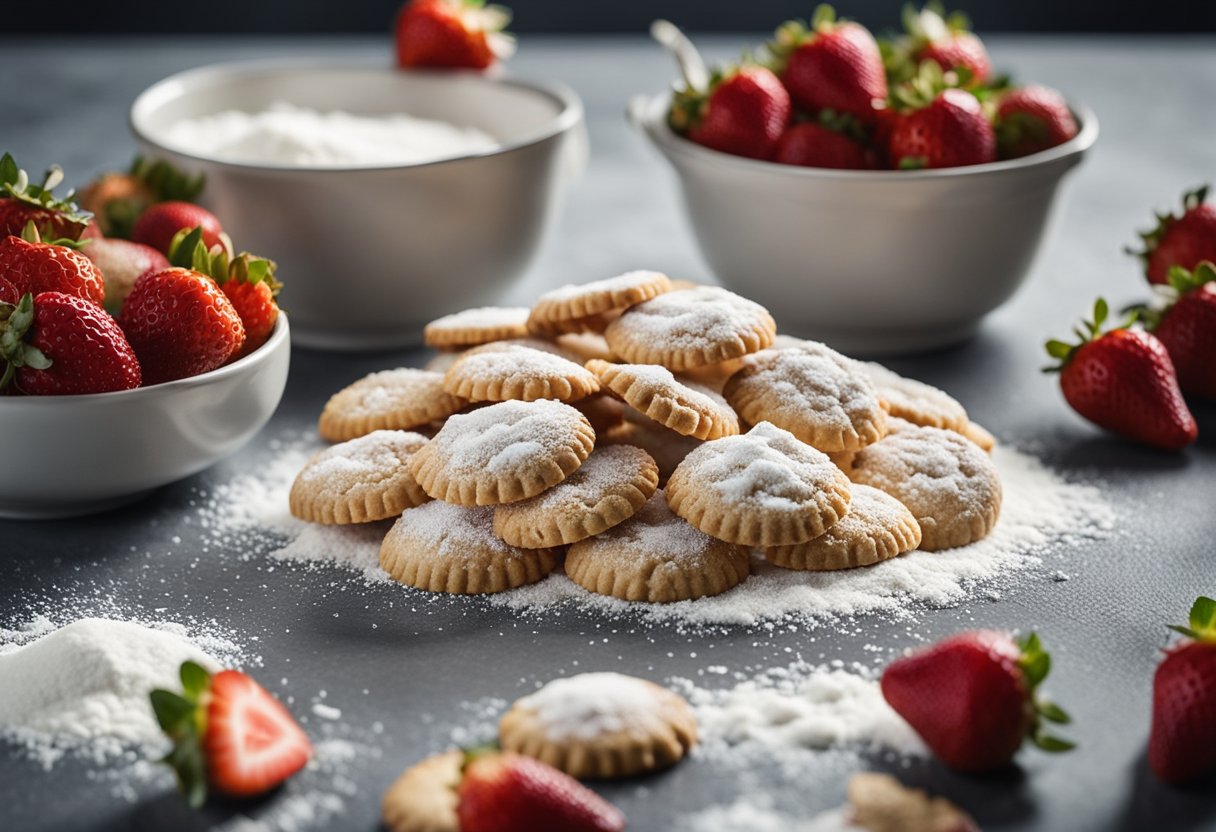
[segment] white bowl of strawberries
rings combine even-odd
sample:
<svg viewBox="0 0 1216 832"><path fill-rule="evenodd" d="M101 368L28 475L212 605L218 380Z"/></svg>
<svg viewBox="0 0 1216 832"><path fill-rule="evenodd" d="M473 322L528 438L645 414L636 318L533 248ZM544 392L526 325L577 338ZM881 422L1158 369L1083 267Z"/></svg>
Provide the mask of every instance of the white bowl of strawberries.
<svg viewBox="0 0 1216 832"><path fill-rule="evenodd" d="M708 265L721 282L778 311L783 330L822 340L855 354L887 354L936 348L965 340L976 332L984 316L1009 299L1029 274L1058 206L1061 183L1096 140L1099 123L1090 111L1041 86L1012 87L994 77L982 42L955 17L945 19L929 9L907 17L908 34L880 43L860 24L838 20L823 6L811 24L785 23L758 57L710 74L678 30L660 21L653 32L679 59L686 78L672 93L633 101L629 114L678 172L690 222Z"/></svg>

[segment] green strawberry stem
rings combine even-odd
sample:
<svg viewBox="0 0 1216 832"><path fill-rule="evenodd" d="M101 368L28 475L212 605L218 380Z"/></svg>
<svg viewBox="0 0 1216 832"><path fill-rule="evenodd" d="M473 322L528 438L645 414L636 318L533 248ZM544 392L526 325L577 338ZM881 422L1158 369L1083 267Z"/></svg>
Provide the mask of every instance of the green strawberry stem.
<svg viewBox="0 0 1216 832"><path fill-rule="evenodd" d="M205 188L205 175L201 174L191 177L164 160L150 160L138 155L133 158L129 173L141 181L155 196L158 201L177 201L194 202Z"/></svg>
<svg viewBox="0 0 1216 832"><path fill-rule="evenodd" d="M1194 603L1191 609L1189 617L1189 626L1185 627L1173 625L1169 625L1170 629L1196 641L1207 643L1216 643L1216 599L1201 595Z"/></svg>
<svg viewBox="0 0 1216 832"><path fill-rule="evenodd" d="M222 246L216 245L209 251L202 240L203 230L200 225L192 229L183 229L177 233L170 244L169 257L171 265L189 269L212 278L217 284L222 285L229 281L254 284L265 282L274 296L278 296L282 284L275 278L276 265L273 261L245 252L231 258Z"/></svg>
<svg viewBox="0 0 1216 832"><path fill-rule="evenodd" d="M0 361L4 361L4 370L0 377L0 390L4 390L12 383L18 369L25 367L37 370L49 369L53 363L41 350L23 340L33 322L34 312L33 293L25 293L16 304L0 303Z"/></svg>
<svg viewBox="0 0 1216 832"><path fill-rule="evenodd" d="M1070 724L1071 718L1066 711L1037 692L1038 687L1050 673L1051 657L1043 648L1037 633L1032 632L1017 642L1022 652L1018 662L1034 712L1034 718L1028 730L1028 735L1032 742L1042 750L1053 753L1067 751L1075 748L1075 743L1053 735L1046 730L1044 722L1056 724Z"/></svg>
<svg viewBox="0 0 1216 832"><path fill-rule="evenodd" d="M89 241L88 239L82 240L74 240L66 238L43 239L33 220L29 220L22 229L21 238L28 242L35 243L45 243L50 245L68 248L75 250L81 250Z"/></svg>
<svg viewBox="0 0 1216 832"><path fill-rule="evenodd" d="M5 153L0 158L0 196L16 199L32 206L61 214L65 220L74 224L84 226L91 220L93 214L82 210L73 200L75 191L70 191L62 198L55 197L53 190L63 181L63 170L57 166L53 166L47 171L41 184L31 184L27 173L18 166L11 154Z"/></svg>
<svg viewBox="0 0 1216 832"><path fill-rule="evenodd" d="M1182 214L1176 216L1172 214L1153 213L1157 224L1152 229L1138 233L1143 243L1143 248L1138 250L1126 246L1124 250L1126 254L1136 257L1146 264L1152 252L1157 247L1169 226L1187 212L1206 202L1210 187L1207 183L1184 193L1182 201Z"/></svg>
<svg viewBox="0 0 1216 832"><path fill-rule="evenodd" d="M1109 306L1105 298L1098 298L1095 302L1092 319L1082 321L1080 325L1074 327L1073 332L1080 341L1075 344L1056 339L1047 340L1045 348L1049 355L1059 363L1042 368L1045 373L1061 372L1076 352L1086 343L1096 340L1106 333L1102 328L1109 316ZM1133 308L1128 310L1127 318L1114 329L1128 329L1139 319L1140 308Z"/></svg>
<svg viewBox="0 0 1216 832"><path fill-rule="evenodd" d="M202 748L202 739L206 730L206 710L204 700L210 688L211 676L207 670L194 662L187 661L182 664L179 674L183 691L178 693L158 688L150 692L150 701L158 724L174 744L172 749L161 761L169 765L176 774L180 790L191 807L198 808L205 802L207 794L207 781L205 760Z"/></svg>

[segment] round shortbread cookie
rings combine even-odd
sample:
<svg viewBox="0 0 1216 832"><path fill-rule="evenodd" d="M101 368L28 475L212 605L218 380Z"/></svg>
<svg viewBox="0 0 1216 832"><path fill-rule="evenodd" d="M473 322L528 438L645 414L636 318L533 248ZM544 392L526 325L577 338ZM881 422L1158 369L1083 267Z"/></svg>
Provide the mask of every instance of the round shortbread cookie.
<svg viewBox="0 0 1216 832"><path fill-rule="evenodd" d="M746 579L749 573L749 554L745 548L706 535L672 512L660 490L631 518L604 533L576 543L568 550L565 571L572 580L592 592L631 601L668 603L721 594Z"/></svg>
<svg viewBox="0 0 1216 832"><path fill-rule="evenodd" d="M523 549L511 546L492 534L493 509L488 507L465 507L439 501L434 501L404 512L385 536L380 550L380 565L394 580L425 591L459 594L490 594L536 582L547 576L557 565L560 549Z"/></svg>
<svg viewBox="0 0 1216 832"><path fill-rule="evenodd" d="M611 319L610 313L619 312L670 291L670 282L666 275L652 271L634 271L610 278L579 285L568 284L540 295L528 318L528 330L535 333L554 333L588 331L601 332Z"/></svg>
<svg viewBox="0 0 1216 832"><path fill-rule="evenodd" d="M847 829L868 832L979 832L979 827L973 818L943 798L930 796L923 791L906 787L891 775L872 772L854 774L848 782L847 791L849 806L845 813L851 820Z"/></svg>
<svg viewBox="0 0 1216 832"><path fill-rule="evenodd" d="M981 425L975 422L969 421L959 432L987 453L991 453L997 444L997 440L995 436Z"/></svg>
<svg viewBox="0 0 1216 832"><path fill-rule="evenodd" d="M328 400L319 419L318 427L321 437L333 442L345 441L378 430L407 430L446 418L464 407L467 402L443 390L443 374L411 368L399 368L370 374L341 390Z"/></svg>
<svg viewBox="0 0 1216 832"><path fill-rule="evenodd" d="M424 329L424 339L427 346L450 349L475 346L504 339L528 336L526 324L530 309L523 307L481 307L466 310L441 317L426 325Z"/></svg>
<svg viewBox="0 0 1216 832"><path fill-rule="evenodd" d="M676 693L645 680L612 672L595 672L553 680L535 692L516 701L499 722L499 740L503 749L533 757L576 778L619 778L639 775L669 767L681 760L697 740L697 723L690 705Z"/></svg>
<svg viewBox="0 0 1216 832"><path fill-rule="evenodd" d="M291 513L302 520L324 524L349 524L370 522L396 516L406 509L427 502L430 498L417 483L408 467L413 454L428 442L426 437L414 432L380 430L330 447L313 456L295 478L288 497Z"/></svg>
<svg viewBox="0 0 1216 832"><path fill-rule="evenodd" d="M620 445L597 448L578 469L557 485L530 499L495 507L493 528L496 534L509 544L525 548L545 548L569 544L601 533L630 518L654 493L658 484L658 468L652 458L640 448Z"/></svg>
<svg viewBox="0 0 1216 832"><path fill-rule="evenodd" d="M457 789L460 783L465 756L462 751L454 750L422 760L403 772L389 787L382 798L381 811L383 823L388 832L459 832Z"/></svg>
<svg viewBox="0 0 1216 832"><path fill-rule="evenodd" d="M527 336L528 337L511 338L494 341L471 348L465 352L459 353L458 358L466 355L498 350L511 347L525 347L556 355L581 365L585 360L577 352L565 348L556 342L542 338Z"/></svg>
<svg viewBox="0 0 1216 832"><path fill-rule="evenodd" d="M767 421L794 434L800 440L824 452L856 450L879 440L886 432L886 414L872 385L856 368L856 363L822 344L808 342L800 346L763 352L749 357L744 367L729 379L722 393L743 420L753 424Z"/></svg>
<svg viewBox="0 0 1216 832"><path fill-rule="evenodd" d="M624 420L624 405L614 397L601 392L570 403L586 417L596 432L598 438L603 434L620 425Z"/></svg>
<svg viewBox="0 0 1216 832"><path fill-rule="evenodd" d="M723 397L713 390L696 382L678 379L664 366L643 364L616 364L593 360L586 365L606 389L649 418L678 433L705 440L739 433L738 417Z"/></svg>
<svg viewBox="0 0 1216 832"><path fill-rule="evenodd" d="M453 395L472 401L495 401L553 399L561 401L573 401L597 392L600 386L598 379L582 366L553 353L511 344L489 349L470 350L448 370L444 377L444 389Z"/></svg>
<svg viewBox="0 0 1216 832"><path fill-rule="evenodd" d="M762 306L724 289L713 287L700 288L669 292L628 310L608 326L604 336L611 350L627 363L660 364L674 371L710 364L716 364L756 352L769 346L777 328L770 314Z"/></svg>
<svg viewBox="0 0 1216 832"><path fill-rule="evenodd" d="M850 475L854 481L881 489L903 503L917 519L922 531L921 550L934 551L962 546L985 537L997 523L1002 499L1002 487L998 472L989 457L975 444L959 434L941 429L917 426L901 427L881 441L859 451L853 459Z"/></svg>
<svg viewBox="0 0 1216 832"><path fill-rule="evenodd" d="M655 422L626 405L623 409L624 420L621 425L611 428L598 438L600 445L632 445L642 448L654 459L659 469L659 483L662 487L686 456L704 443L700 440L679 434Z"/></svg>
<svg viewBox="0 0 1216 832"><path fill-rule="evenodd" d="M490 505L527 499L559 483L582 464L595 446L595 432L585 417L574 408L560 402L541 400L533 402L507 401L488 406L466 414L452 416L426 446L416 452L410 469L425 492L440 500L463 505Z"/></svg>
<svg viewBox="0 0 1216 832"><path fill-rule="evenodd" d="M720 539L748 546L776 546L802 543L822 534L847 513L850 499L849 479L825 454L803 443L787 431L762 421L747 433L708 442L688 455L674 472L665 489L671 509L701 531Z"/></svg>
<svg viewBox="0 0 1216 832"><path fill-rule="evenodd" d="M852 497L848 513L823 534L802 544L766 548L763 553L768 561L783 568L812 571L840 570L872 565L917 548L921 539L921 531L916 519L904 505L883 491L861 484L851 486Z"/></svg>
<svg viewBox="0 0 1216 832"><path fill-rule="evenodd" d="M890 414L918 425L947 429L961 432L969 421L964 406L942 390L920 381L902 376L878 363L858 361L854 363L870 381L878 397L885 403Z"/></svg>

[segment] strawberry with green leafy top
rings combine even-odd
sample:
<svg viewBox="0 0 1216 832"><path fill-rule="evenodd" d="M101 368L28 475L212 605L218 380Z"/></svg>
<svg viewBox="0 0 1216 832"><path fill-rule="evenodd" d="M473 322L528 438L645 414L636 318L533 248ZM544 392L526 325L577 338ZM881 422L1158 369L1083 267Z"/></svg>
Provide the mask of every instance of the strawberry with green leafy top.
<svg viewBox="0 0 1216 832"><path fill-rule="evenodd" d="M1172 214L1157 214L1157 227L1140 235L1144 243L1144 249L1138 252L1128 249L1128 253L1139 257L1144 261L1147 279L1154 284L1168 284L1170 269L1176 265L1186 269L1195 269L1201 261L1216 261L1216 206L1207 201L1209 187L1205 185L1183 195L1183 212L1176 216Z"/></svg>
<svg viewBox="0 0 1216 832"><path fill-rule="evenodd" d="M8 235L20 235L27 224L32 222L43 236L50 239L79 240L88 228L91 216L74 202L72 191L62 198L54 196L53 191L63 179L63 171L56 166L48 170L40 184L32 183L25 171L20 169L11 155L6 152L0 159L0 237Z"/></svg>
<svg viewBox="0 0 1216 832"><path fill-rule="evenodd" d="M996 106L995 128L999 153L1002 158L1019 158L1057 146L1071 139L1077 134L1078 128L1074 117L1062 95L1053 89L1038 84L1013 89L1000 95Z"/></svg>
<svg viewBox="0 0 1216 832"><path fill-rule="evenodd" d="M400 10L395 25L397 63L402 68L428 67L486 69L498 60L508 58L514 52L514 39L503 31L511 17L510 10L502 6L485 4L483 0L410 0Z"/></svg>
<svg viewBox="0 0 1216 832"><path fill-rule="evenodd" d="M102 307L105 299L105 280L95 264L78 249L79 244L71 240L43 241L32 218L18 236L7 236L0 240L0 273L16 288L18 296L26 293L57 292L77 296Z"/></svg>
<svg viewBox="0 0 1216 832"><path fill-rule="evenodd" d="M905 6L903 20L910 42L909 51L918 63L933 61L945 72L959 72L964 85L983 84L989 80L992 74L991 62L983 42L971 31L970 22L965 14L956 12L947 15L940 3L930 2L918 11L911 5Z"/></svg>
<svg viewBox="0 0 1216 832"><path fill-rule="evenodd" d="M884 127L888 160L892 167L900 169L945 168L989 163L996 160L996 136L977 98L970 91L950 86L949 81L934 62L923 64L916 78L892 90L892 101L896 113Z"/></svg>
<svg viewBox="0 0 1216 832"><path fill-rule="evenodd" d="M771 159L790 119L791 113L790 97L778 78L767 68L754 64L744 64L713 72L705 89L695 88L690 80L675 94L668 121L674 130L687 136L691 141L722 152L757 159Z"/></svg>
<svg viewBox="0 0 1216 832"><path fill-rule="evenodd" d="M128 171L104 173L80 191L79 203L93 214L103 236L129 239L132 235L135 224L144 211L155 203L169 201L193 202L202 191L205 180L204 175L188 176L164 160L150 160L137 155Z"/></svg>
<svg viewBox="0 0 1216 832"><path fill-rule="evenodd" d="M1192 272L1176 265L1169 272L1169 292L1174 297L1163 309L1143 311L1142 318L1165 347L1173 363L1180 387L1184 393L1206 399L1216 399L1216 264L1204 260Z"/></svg>
<svg viewBox="0 0 1216 832"><path fill-rule="evenodd" d="M1191 607L1188 627L1170 627L1186 638L1167 651L1154 676L1152 723L1148 755L1150 767L1164 781L1176 784L1188 783L1216 771L1216 599L1200 596Z"/></svg>

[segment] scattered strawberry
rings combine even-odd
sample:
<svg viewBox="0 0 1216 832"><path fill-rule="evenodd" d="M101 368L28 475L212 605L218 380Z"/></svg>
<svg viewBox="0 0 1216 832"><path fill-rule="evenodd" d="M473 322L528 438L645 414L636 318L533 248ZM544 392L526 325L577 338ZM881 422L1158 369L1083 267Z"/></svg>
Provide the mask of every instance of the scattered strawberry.
<svg viewBox="0 0 1216 832"><path fill-rule="evenodd" d="M169 260L161 253L152 247L122 239L105 238L94 240L82 248L82 252L98 267L104 280L105 288L105 308L113 315L118 315L125 300L137 279L145 273L164 269L170 266Z"/></svg>
<svg viewBox="0 0 1216 832"><path fill-rule="evenodd" d="M914 728L937 757L953 769L964 772L987 772L1008 765L1026 737L1045 751L1065 751L1074 745L1046 733L1043 722L1067 723L1070 719L1062 709L1036 696L1036 688L1050 672L1050 657L1033 633L1019 642L1003 632L978 631L962 633L891 663L881 678L881 691L890 706Z"/></svg>
<svg viewBox="0 0 1216 832"><path fill-rule="evenodd" d="M800 21L789 21L778 28L775 39L768 47L775 60L775 66L795 105L813 112L825 109L850 114L866 125L874 120L874 110L887 98L888 88L879 46L870 32L858 23L850 21L837 21L834 9L827 4L816 7L809 29Z"/></svg>
<svg viewBox="0 0 1216 832"><path fill-rule="evenodd" d="M395 23L397 63L401 67L432 67L486 69L498 59L506 59L514 52L514 39L503 32L511 17L509 9L496 5L485 5L483 0L409 0L400 11Z"/></svg>
<svg viewBox="0 0 1216 832"><path fill-rule="evenodd" d="M1101 427L1139 442L1167 450L1179 449L1192 443L1198 437L1196 423L1183 398L1169 354L1160 340L1146 330L1124 326L1104 333L1101 328L1109 312L1106 301L1099 299L1095 304L1093 320L1076 330L1082 340L1079 346L1052 339L1045 348L1060 363L1046 370L1060 373L1061 388L1067 401L1077 413Z"/></svg>
<svg viewBox="0 0 1216 832"><path fill-rule="evenodd" d="M1206 399L1216 399L1216 264L1204 260L1192 272L1175 265L1169 272L1170 285L1177 297L1162 310L1146 313L1153 333L1165 347L1174 365L1179 385L1184 393Z"/></svg>
<svg viewBox="0 0 1216 832"><path fill-rule="evenodd" d="M730 154L760 159L771 159L791 116L790 97L778 78L767 68L752 63L713 73L707 90L696 89L690 82L675 94L669 119L672 128L697 143Z"/></svg>
<svg viewBox="0 0 1216 832"><path fill-rule="evenodd" d="M1148 756L1150 767L1164 781L1175 784L1190 782L1216 770L1216 599L1201 597L1194 602L1189 617L1189 627L1171 627L1187 638L1168 650L1154 677L1152 722Z"/></svg>
<svg viewBox="0 0 1216 832"><path fill-rule="evenodd" d="M106 286L102 274L94 263L83 253L72 248L78 243L68 240L43 242L31 219L19 236L10 236L0 239L0 273L15 286L19 296L26 293L57 292L80 297L99 306L104 304Z"/></svg>
<svg viewBox="0 0 1216 832"><path fill-rule="evenodd" d="M90 222L90 215L73 202L71 191L62 199L54 196L53 190L63 179L62 169L53 166L46 174L41 185L30 182L27 173L18 167L11 155L5 153L0 159L0 237L8 235L20 235L27 224L33 222L43 236L52 239L79 240Z"/></svg>
<svg viewBox="0 0 1216 832"><path fill-rule="evenodd" d="M625 818L620 811L573 778L541 761L510 752L470 752L458 790L458 816L460 832L618 832L625 828Z"/></svg>
<svg viewBox="0 0 1216 832"><path fill-rule="evenodd" d="M1167 284L1170 268L1176 265L1192 271L1202 260L1216 261L1216 205L1207 202L1208 185L1184 194L1182 216L1157 214L1158 226L1152 230L1140 234L1145 246L1142 252L1128 251L1144 259L1148 280L1154 284Z"/></svg>
<svg viewBox="0 0 1216 832"><path fill-rule="evenodd" d="M245 673L229 669L212 675L196 663L187 661L181 667L182 694L159 689L150 692L151 703L159 724L175 745L164 761L175 770L182 791L191 806L198 807L206 800L208 788L231 797L253 797L274 788L305 767L312 754L311 742L283 705Z"/></svg>
<svg viewBox="0 0 1216 832"><path fill-rule="evenodd" d="M1055 90L1044 86L1032 85L1014 89L1002 95L997 106L995 128L999 153L1002 158L1017 158L1054 147L1074 137L1079 129L1064 97Z"/></svg>
<svg viewBox="0 0 1216 832"><path fill-rule="evenodd" d="M130 239L136 222L143 212L154 203L169 201L192 202L201 193L204 183L204 176L189 177L163 160L152 161L137 156L127 172L109 172L101 175L80 192L79 199L81 205L93 214L99 230L102 235Z"/></svg>
<svg viewBox="0 0 1216 832"><path fill-rule="evenodd" d="M821 168L848 169L872 169L874 165L871 155L863 145L843 133L818 123L802 123L789 128L782 136L777 148L774 160L779 163Z"/></svg>
<svg viewBox="0 0 1216 832"><path fill-rule="evenodd" d="M889 161L892 166L901 169L942 168L982 164L996 160L996 136L976 97L968 91L956 88L932 89L940 84L932 79L935 73L934 64L928 64L923 75L900 95L904 108L890 129L887 145Z"/></svg>
<svg viewBox="0 0 1216 832"><path fill-rule="evenodd" d="M30 395L70 395L100 393L136 388L141 384L141 368L133 351L116 322L97 305L74 295L48 291L36 295L26 292L16 304L0 302L0 390L6 390L15 379L17 390Z"/></svg>
<svg viewBox="0 0 1216 832"><path fill-rule="evenodd" d="M166 201L154 205L144 211L135 224L131 236L133 241L147 245L167 255L176 235L183 230L198 227L203 228L203 239L208 249L219 246L230 250L230 245L218 219L211 213L200 206L184 201Z"/></svg>
<svg viewBox="0 0 1216 832"><path fill-rule="evenodd" d="M911 41L910 47L913 57L920 63L933 61L945 72L961 72L966 74L961 79L966 86L985 83L992 75L991 63L985 45L971 30L967 16L959 11L945 16L939 4L929 3L918 12L911 6L906 7L904 14L904 25Z"/></svg>

